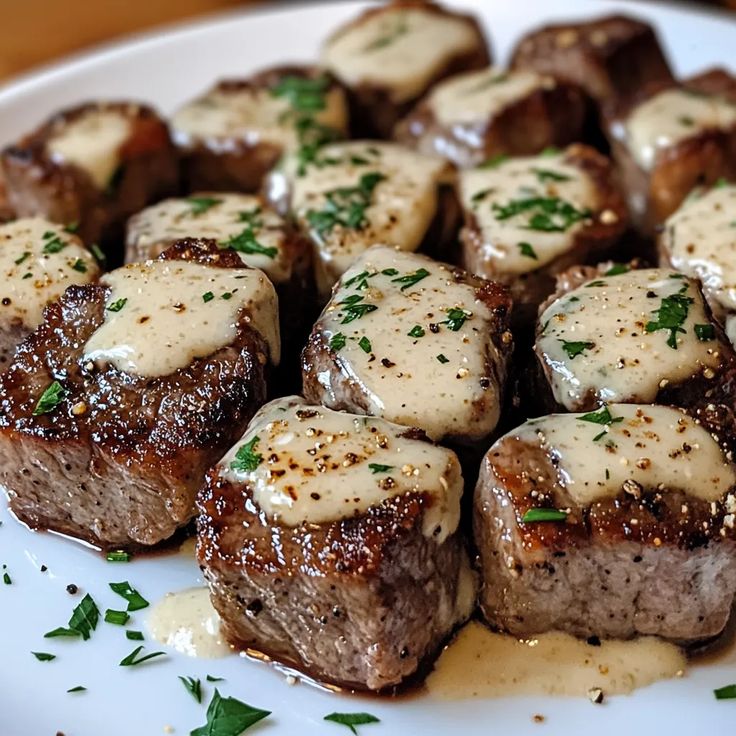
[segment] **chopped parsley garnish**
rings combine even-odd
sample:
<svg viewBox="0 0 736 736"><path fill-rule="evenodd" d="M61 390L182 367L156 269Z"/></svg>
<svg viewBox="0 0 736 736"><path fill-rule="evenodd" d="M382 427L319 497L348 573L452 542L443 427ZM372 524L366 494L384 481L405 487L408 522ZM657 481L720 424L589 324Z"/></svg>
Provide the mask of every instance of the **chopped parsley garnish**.
<svg viewBox="0 0 736 736"><path fill-rule="evenodd" d="M83 692L87 690L88 689L84 686L78 685L67 690L66 692L69 693L74 693Z"/></svg>
<svg viewBox="0 0 736 736"><path fill-rule="evenodd" d="M53 412L65 397L67 392L66 390L58 381L54 380L44 391L40 397L32 413L37 416Z"/></svg>
<svg viewBox="0 0 736 736"><path fill-rule="evenodd" d="M88 269L85 261L80 258L78 258L72 263L71 268L74 270L81 273L86 273Z"/></svg>
<svg viewBox="0 0 736 736"><path fill-rule="evenodd" d="M260 216L262 213L262 208L257 206L250 210L243 210L238 213L239 222L244 222L250 225L254 228L260 228L263 226L263 222Z"/></svg>
<svg viewBox="0 0 736 736"><path fill-rule="evenodd" d="M686 115L678 116L678 121L682 126L687 127L692 127L695 123L694 119L690 116Z"/></svg>
<svg viewBox="0 0 736 736"><path fill-rule="evenodd" d="M568 515L567 512L558 509L550 508L530 508L522 516L522 523L547 522L551 522L566 521Z"/></svg>
<svg viewBox="0 0 736 736"><path fill-rule="evenodd" d="M417 338L423 337L426 333L423 327L419 325L415 325L407 334L412 337Z"/></svg>
<svg viewBox="0 0 736 736"><path fill-rule="evenodd" d="M731 699L736 699L736 684L732 684L716 689L713 691L716 699L720 700Z"/></svg>
<svg viewBox="0 0 736 736"><path fill-rule="evenodd" d="M221 299L225 300L227 301L231 299L233 295L233 292L223 292L225 293L221 294Z"/></svg>
<svg viewBox="0 0 736 736"><path fill-rule="evenodd" d="M595 346L595 342L585 341L570 341L560 340L563 349L569 358L573 359L587 350L591 349Z"/></svg>
<svg viewBox="0 0 736 736"><path fill-rule="evenodd" d="M106 560L109 562L129 562L131 558L130 553L120 550L110 551L106 554Z"/></svg>
<svg viewBox="0 0 736 736"><path fill-rule="evenodd" d="M270 90L271 96L285 98L295 112L311 113L323 110L326 106L325 95L330 85L329 79L324 76L313 78L291 75L285 75Z"/></svg>
<svg viewBox="0 0 736 736"><path fill-rule="evenodd" d="M204 303L207 303L211 301L215 298L213 292L210 291L203 293L202 298Z"/></svg>
<svg viewBox="0 0 736 736"><path fill-rule="evenodd" d="M100 265L104 266L107 260L106 256L101 249L98 244L93 244L90 246L90 250L97 261Z"/></svg>
<svg viewBox="0 0 736 736"><path fill-rule="evenodd" d="M142 632L134 630L126 630L126 637L128 640L143 641L144 637Z"/></svg>
<svg viewBox="0 0 736 736"><path fill-rule="evenodd" d="M487 197L490 192L494 191L490 188L485 188L474 193L471 198L471 202L475 205Z"/></svg>
<svg viewBox="0 0 736 736"><path fill-rule="evenodd" d="M208 674L205 679L209 682L217 682L224 681L225 678L220 677L216 677Z"/></svg>
<svg viewBox="0 0 736 736"><path fill-rule="evenodd" d="M492 208L497 220L506 220L521 214L528 215L525 229L547 232L564 232L574 224L590 216L590 210L580 210L570 203L557 197L529 197L512 201L505 205L492 204Z"/></svg>
<svg viewBox="0 0 736 736"><path fill-rule="evenodd" d="M381 271L382 274L388 276L393 276L398 275L399 271L397 269L393 268L386 268Z"/></svg>
<svg viewBox="0 0 736 736"><path fill-rule="evenodd" d="M402 283L401 291L403 291L414 286L420 281L430 275L430 272L423 268L419 268L414 272L391 279L392 283Z"/></svg>
<svg viewBox="0 0 736 736"><path fill-rule="evenodd" d="M84 640L88 640L91 636L91 632L96 629L100 613L96 604L90 595L86 594L80 603L74 608L66 629L61 627L48 632L44 635L45 638L64 637L74 637L81 636Z"/></svg>
<svg viewBox="0 0 736 736"><path fill-rule="evenodd" d="M240 233L231 237L225 241L220 241L219 246L224 249L229 249L250 255L263 255L272 259L278 254L278 247L268 247L261 244L256 238L253 227L249 226Z"/></svg>
<svg viewBox="0 0 736 736"><path fill-rule="evenodd" d="M57 234L52 231L47 231L42 235L42 239L45 241L42 253L45 254L51 254L59 252L69 244L62 240Z"/></svg>
<svg viewBox="0 0 736 736"><path fill-rule="evenodd" d="M321 147L340 138L338 131L318 122L308 115L303 115L297 120L295 125L299 147L296 154L297 164L297 174L302 177L306 172L307 165L316 165L319 169L333 161L324 157L320 159L319 154Z"/></svg>
<svg viewBox="0 0 736 736"><path fill-rule="evenodd" d="M365 336L360 338L358 345L364 353L370 354L372 350L372 346L370 340Z"/></svg>
<svg viewBox="0 0 736 736"><path fill-rule="evenodd" d="M615 264L604 273L605 276L611 276L620 275L626 273L630 271L630 267L626 265L622 264Z"/></svg>
<svg viewBox="0 0 736 736"><path fill-rule="evenodd" d="M56 657L56 655L50 653L42 652L31 652L35 658L39 661L45 662L54 660Z"/></svg>
<svg viewBox="0 0 736 736"><path fill-rule="evenodd" d="M345 314L340 324L347 324L364 316L369 313L378 310L376 305L363 302L364 295L351 295L338 304L344 308L340 311Z"/></svg>
<svg viewBox="0 0 736 736"><path fill-rule="evenodd" d="M478 168L485 169L492 169L497 167L508 160L509 160L509 156L505 154L498 154L488 159L484 162L478 166Z"/></svg>
<svg viewBox="0 0 736 736"><path fill-rule="evenodd" d="M346 343L346 336L342 333L335 333L330 339L329 344L329 348L333 351L338 351L345 347Z"/></svg>
<svg viewBox="0 0 736 736"><path fill-rule="evenodd" d="M443 354L441 353L436 356L436 358L441 364L445 364L449 362L449 359Z"/></svg>
<svg viewBox="0 0 736 736"><path fill-rule="evenodd" d="M306 218L309 224L316 232L320 238L324 238L337 225L350 229L362 230L368 223L365 213L366 209L370 205L373 192L377 185L387 177L379 172L369 172L361 176L357 185L352 187L340 187L329 191L325 193L326 202L321 210L309 210L306 214Z"/></svg>
<svg viewBox="0 0 736 736"><path fill-rule="evenodd" d="M698 340L703 341L709 341L715 339L715 327L711 324L696 324L694 327L694 331Z"/></svg>
<svg viewBox="0 0 736 736"><path fill-rule="evenodd" d="M25 251L20 257L14 260L15 265L19 265L21 264L31 256L31 254L29 251Z"/></svg>
<svg viewBox="0 0 736 736"><path fill-rule="evenodd" d="M613 417L607 405L598 410L581 415L578 420L582 421L589 422L601 425L605 425L606 429L598 434L593 439L593 441L597 441L607 434L608 428L613 424L623 422L623 417Z"/></svg>
<svg viewBox="0 0 736 736"><path fill-rule="evenodd" d="M597 288L606 287L608 283L602 280L595 280L585 284L586 289L587 288Z"/></svg>
<svg viewBox="0 0 736 736"><path fill-rule="evenodd" d="M166 656L166 653L162 651L153 652L140 657L138 656L144 648L143 645L140 645L128 655L120 661L119 666L136 666L144 663L145 662L161 656Z"/></svg>
<svg viewBox="0 0 736 736"><path fill-rule="evenodd" d="M218 204L222 203L222 199L211 197L190 197L186 200L191 206L190 214L193 216L197 216L205 213L210 209Z"/></svg>
<svg viewBox="0 0 736 736"><path fill-rule="evenodd" d="M127 302L127 298L121 298L107 305L106 309L111 312L116 313L121 311L124 307Z"/></svg>
<svg viewBox="0 0 736 736"><path fill-rule="evenodd" d="M404 13L397 13L395 18L393 27L381 36L378 37L364 47L363 52L373 52L384 48L392 44L400 37L408 32L408 25Z"/></svg>
<svg viewBox="0 0 736 736"><path fill-rule="evenodd" d="M12 580L7 570L7 565L3 565L3 574L2 579L3 577L3 583L6 585L10 585L12 584Z"/></svg>
<svg viewBox="0 0 736 736"><path fill-rule="evenodd" d="M22 278L25 280L26 279L28 279L32 277L32 273L30 272L26 272L28 273L24 274Z"/></svg>
<svg viewBox="0 0 736 736"><path fill-rule="evenodd" d="M686 296L684 292L688 289L687 284L681 288L679 292L663 298L659 308L652 311L658 318L648 322L645 327L647 334L660 330L667 330L669 334L666 344L673 349L677 349L677 334L687 332L681 327L687 319L689 307L694 301L693 297Z"/></svg>
<svg viewBox="0 0 736 736"><path fill-rule="evenodd" d="M129 613L126 611L122 611L110 609L107 609L104 618L105 622L122 626L126 625L130 617Z"/></svg>
<svg viewBox="0 0 736 736"><path fill-rule="evenodd" d="M192 677L180 676L178 678L182 683L186 689L198 703L202 703L202 693L201 680Z"/></svg>
<svg viewBox="0 0 736 736"><path fill-rule="evenodd" d="M538 168L534 168L533 171L540 183L553 182L561 182L570 181L571 177L549 169Z"/></svg>
<svg viewBox="0 0 736 736"><path fill-rule="evenodd" d="M130 612L140 610L149 606L149 602L141 596L139 592L130 586L129 582L125 581L118 583L110 583L109 586L113 591L122 597L128 602L127 611Z"/></svg>
<svg viewBox="0 0 736 736"><path fill-rule="evenodd" d="M74 221L69 223L62 228L64 231L70 234L74 234L78 232L79 228L79 221Z"/></svg>
<svg viewBox="0 0 736 736"><path fill-rule="evenodd" d="M219 692L216 688L207 710L206 724L191 731L189 736L238 736L256 723L272 714L268 711L257 709L232 697L222 698Z"/></svg>
<svg viewBox="0 0 736 736"><path fill-rule="evenodd" d="M375 474L380 473L389 472L394 469L394 466L376 463L369 463L368 466L372 473Z"/></svg>
<svg viewBox="0 0 736 736"><path fill-rule="evenodd" d="M354 275L345 282L344 286L348 288L353 287L357 290L362 290L368 288L368 279L377 274L366 271L363 271L358 274Z"/></svg>
<svg viewBox="0 0 736 736"><path fill-rule="evenodd" d="M378 718L370 714L362 712L358 713L338 713L334 712L324 717L324 720L346 726L353 734L357 734L356 726L371 724L381 722Z"/></svg>
<svg viewBox="0 0 736 736"><path fill-rule="evenodd" d="M258 436L256 435L238 449L234 459L230 465L231 469L237 472L251 472L256 470L263 460L263 456L255 451L260 440Z"/></svg>
<svg viewBox="0 0 736 736"><path fill-rule="evenodd" d="M459 331L467 320L470 318L471 314L465 310L460 308L451 308L446 311L448 316L447 320L445 320L440 324L446 324L451 331Z"/></svg>
<svg viewBox="0 0 736 736"><path fill-rule="evenodd" d="M518 245L521 255L531 258L538 261L538 257L533 247L530 243L526 242L520 242L516 245Z"/></svg>
<svg viewBox="0 0 736 736"><path fill-rule="evenodd" d="M560 152L559 148L555 146L549 146L544 148L539 155L542 157L550 157L556 155Z"/></svg>

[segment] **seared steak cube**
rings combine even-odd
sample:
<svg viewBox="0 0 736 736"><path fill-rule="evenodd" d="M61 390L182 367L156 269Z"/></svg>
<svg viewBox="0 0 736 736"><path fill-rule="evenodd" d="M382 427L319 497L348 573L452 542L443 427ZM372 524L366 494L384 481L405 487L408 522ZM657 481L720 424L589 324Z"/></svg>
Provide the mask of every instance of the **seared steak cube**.
<svg viewBox="0 0 736 736"><path fill-rule="evenodd" d="M671 85L643 91L631 103L607 110L607 125L613 151L629 201L632 217L642 232L649 233L675 211L696 185L712 184L722 177L736 180L736 79L730 77L729 84L723 83L724 72L712 72L675 86Z"/></svg>
<svg viewBox="0 0 736 736"><path fill-rule="evenodd" d="M463 171L459 175L459 195L466 223L461 233L463 266L471 272L509 285L513 296L515 321L519 324L529 324L535 318L538 306L554 289L555 275L575 263L596 261L621 236L627 225L626 205L613 179L610 162L591 148L577 144L564 150L533 157L503 159L489 165Z"/></svg>
<svg viewBox="0 0 736 736"><path fill-rule="evenodd" d="M211 472L198 500L198 557L227 638L237 646L257 650L321 679L357 689L381 690L398 684L437 650L454 627L469 617L475 603L475 583L458 530L463 483L458 459L452 452L427 442L421 433L380 419L341 413L308 404L299 397L285 397L266 405L253 420L243 436Z"/></svg>
<svg viewBox="0 0 736 736"><path fill-rule="evenodd" d="M77 224L77 233L86 244L101 242L113 262L122 262L121 244L125 219L151 202L173 193L178 185L178 166L166 123L150 107L130 102L98 102L86 104L58 113L36 130L2 151L0 165L5 175L9 203L18 216L42 216L61 224Z"/></svg>
<svg viewBox="0 0 736 736"><path fill-rule="evenodd" d="M55 530L107 548L151 545L166 539L194 516L194 494L201 485L206 470L225 453L266 398L266 364L279 361L279 346L276 295L264 273L246 267L235 253L219 250L214 241L183 240L164 252L157 260L127 266L106 274L98 284L71 287L46 310L41 325L20 345L8 369L0 377L0 477L15 515L31 527Z"/></svg>
<svg viewBox="0 0 736 736"><path fill-rule="evenodd" d="M0 369L4 369L13 355L17 345L42 322L44 306L58 298L68 286L95 281L99 275L99 268L95 259L78 238L61 227L40 218L27 218L0 225L0 271L5 278L0 288Z"/></svg>
<svg viewBox="0 0 736 736"><path fill-rule="evenodd" d="M468 72L451 77L436 85L411 113L398 124L394 133L395 139L424 153L442 155L460 167L476 166L498 155L526 155L538 153L548 147L568 144L580 139L586 112L585 100L578 87L532 71L505 71L495 66L483 70Z"/></svg>
<svg viewBox="0 0 736 736"><path fill-rule="evenodd" d="M389 137L395 124L434 83L455 73L482 68L490 63L486 38L476 20L471 16L452 12L434 3L417 0L399 0L367 11L332 34L323 47L322 62L350 91L352 126L357 135Z"/></svg>
<svg viewBox="0 0 736 736"><path fill-rule="evenodd" d="M637 635L654 635L684 643L713 637L725 629L736 590L736 557L734 525L736 472L726 455L703 427L679 410L670 407L614 404L587 414L551 415L528 421L496 442L485 457L476 489L474 527L482 570L481 608L491 624L522 638L557 629L581 636L628 638Z"/></svg>
<svg viewBox="0 0 736 736"><path fill-rule="evenodd" d="M706 299L717 318L725 325L725 330L732 343L736 345L736 186L724 184L698 191L689 196L667 220L659 237L659 249L662 263L671 266L691 277L700 279Z"/></svg>
<svg viewBox="0 0 736 736"><path fill-rule="evenodd" d="M423 429L432 439L469 444L485 439L494 429L499 419L512 340L507 327L511 303L506 288L425 257L378 245L365 253L343 276L315 326L303 354L303 386L306 399L332 408L384 417L388 420Z"/></svg>
<svg viewBox="0 0 736 736"><path fill-rule="evenodd" d="M395 144L369 141L328 144L304 169L298 158L291 158L269 179L269 198L281 212L291 211L299 227L313 242L317 285L320 295L326 300L332 286L351 264L371 245L378 243L396 246L409 252L425 246L439 252L455 238L457 216L454 195L444 184L450 175L449 163L438 157L423 155Z"/></svg>
<svg viewBox="0 0 736 736"><path fill-rule="evenodd" d="M248 78L223 81L176 112L172 119L173 136L182 156L185 185L189 191L206 190L258 192L265 176L285 153L299 151L302 157L309 158L320 144L342 137L347 133L348 115L345 94L330 76L316 68L296 66L281 66L264 70Z"/></svg>
<svg viewBox="0 0 736 736"><path fill-rule="evenodd" d="M641 21L622 15L612 15L581 23L566 23L550 25L529 33L520 41L512 54L511 68L531 70L569 80L581 86L595 101L602 102L629 96L651 82L669 82L673 78L667 61L652 27Z"/></svg>

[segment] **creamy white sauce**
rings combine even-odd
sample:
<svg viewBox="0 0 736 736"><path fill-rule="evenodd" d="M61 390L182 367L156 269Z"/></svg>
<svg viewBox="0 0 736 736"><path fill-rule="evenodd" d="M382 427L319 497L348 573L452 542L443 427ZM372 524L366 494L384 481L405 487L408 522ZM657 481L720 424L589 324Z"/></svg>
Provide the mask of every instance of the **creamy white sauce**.
<svg viewBox="0 0 736 736"><path fill-rule="evenodd" d="M659 151L672 146L686 139L696 136L709 129L726 130L736 126L736 105L721 97L695 93L682 89L670 89L659 93L635 107L623 125L623 129L614 129L614 134L625 137L630 152L641 168L648 171L654 166Z"/></svg>
<svg viewBox="0 0 736 736"><path fill-rule="evenodd" d="M442 125L449 127L458 124L484 124L539 89L550 89L556 86L554 79L526 70L506 71L498 67L490 67L483 70L464 73L453 76L434 87L428 97L428 104L436 120Z"/></svg>
<svg viewBox="0 0 736 736"><path fill-rule="evenodd" d="M241 309L245 312L253 328L261 334L269 346L271 362L278 364L280 354L277 299L273 286L264 274L256 269L233 269L217 268L184 261L149 261L123 267L104 275L100 282L110 287L104 321L85 344L83 360L112 365L122 371L148 377L167 375L187 366L196 358L203 358L230 344L236 337Z"/></svg>
<svg viewBox="0 0 736 736"><path fill-rule="evenodd" d="M122 110L91 108L69 122L62 125L47 142L48 151L55 162L73 164L87 173L95 185L101 190L107 187L121 162L121 149L131 135L131 118Z"/></svg>
<svg viewBox="0 0 736 736"><path fill-rule="evenodd" d="M260 269L275 283L285 282L291 277L292 265L285 245L287 224L284 219L268 208L263 208L257 196L235 193L196 193L187 198L168 199L143 210L129 220L127 231L128 244L141 250L145 249L149 258L155 257L177 239L189 237L215 239L223 245L250 230L259 245L270 253L237 251L242 261L251 267ZM196 199L215 201L202 212L196 212Z"/></svg>
<svg viewBox="0 0 736 736"><path fill-rule="evenodd" d="M298 141L293 112L288 98L284 96L274 96L269 89L252 87L240 89L223 89L215 88L178 110L172 118L173 137L182 146L196 145L199 141L206 141L209 147L224 153L242 144L253 146L264 143L288 150L296 148ZM334 87L324 93L325 108L309 113L315 121L342 133L347 132L348 116L344 93Z"/></svg>
<svg viewBox="0 0 736 736"><path fill-rule="evenodd" d="M599 646L592 646L565 633L550 632L525 640L493 632L479 622L473 621L466 625L441 655L426 683L429 694L433 699L454 700L531 695L550 695L591 698L599 687L605 695L626 694L660 680L682 676L687 664L685 656L677 646L653 637L645 637L628 641L606 640Z"/></svg>
<svg viewBox="0 0 736 736"><path fill-rule="evenodd" d="M459 173L459 187L461 203L467 214L472 216L480 232L481 245L470 253L468 267L474 272L485 276L506 280L539 269L565 253L574 245L576 235L592 221L591 216L555 222L566 229L556 232L548 232L531 228L531 218L541 211L537 208L526 209L507 218L499 209L513 203L536 198L558 198L571 205L580 213L594 211L598 204L597 191L589 176L579 168L565 162L564 154L512 158L493 166L464 170ZM564 181L552 180L564 176Z"/></svg>
<svg viewBox="0 0 736 736"><path fill-rule="evenodd" d="M257 505L270 519L288 526L296 526L304 522L319 524L359 515L391 498L412 493L427 493L431 499L424 511L422 523L424 534L440 543L457 529L463 483L458 458L450 451L427 442L403 437L408 429L379 418L360 416L309 405L301 398L292 396L275 400L262 408L252 421L240 441L227 453L218 466L221 476L233 482L247 484ZM257 457L254 469L247 470L231 467L244 445Z"/></svg>
<svg viewBox="0 0 736 736"><path fill-rule="evenodd" d="M209 658L217 658L229 655L232 651L220 632L220 618L211 603L208 589L204 587L196 587L177 592L169 593L152 608L146 622L149 634L155 641L190 657Z"/></svg>
<svg viewBox="0 0 736 736"><path fill-rule="evenodd" d="M686 200L676 212L667 219L662 237L669 261L675 269L701 280L705 292L718 312L736 310L736 186L730 185L714 188L700 196L693 196Z"/></svg>
<svg viewBox="0 0 736 736"><path fill-rule="evenodd" d="M560 483L578 506L585 507L599 500L619 495L626 481L634 481L645 489L680 490L696 498L710 502L720 500L736 482L736 473L716 441L706 430L681 410L665 406L620 404L611 404L607 407L613 420L608 425L581 419L586 414L556 414L528 421L507 435L540 447L555 460Z"/></svg>
<svg viewBox="0 0 736 736"><path fill-rule="evenodd" d="M437 441L451 434L480 440L493 430L500 415L501 391L487 362L498 365L502 360L491 340L491 311L478 299L472 286L456 282L449 267L421 256L386 247L377 246L369 250L346 272L318 323L318 327L329 342L337 335L344 335L344 346L335 351L340 369L362 389L367 403L367 413L410 426L418 426ZM344 324L350 314L342 303L357 296L376 309ZM457 330L450 329L448 310L454 310L462 322ZM413 285L398 280L421 271L428 274ZM329 373L316 376L328 395L332 392ZM409 335L417 326L421 335Z"/></svg>
<svg viewBox="0 0 736 736"><path fill-rule="evenodd" d="M436 213L438 200L438 186L448 172L448 164L438 157L423 155L391 143L359 141L330 145L322 148L320 158L329 162L325 165L310 166L303 176L297 175L294 161L288 162L285 170L290 180L292 195L291 208L316 245L316 275L320 292L326 295L334 282L371 245L382 242L411 252L419 247ZM375 173L385 176L370 193L370 202L364 212L365 222L362 227L352 228L338 224L322 233L310 223L309 213L323 211L327 202L327 194L341 187L357 187L364 175Z"/></svg>
<svg viewBox="0 0 736 736"><path fill-rule="evenodd" d="M702 296L696 286L680 274L665 269L641 269L589 281L554 301L539 317L544 329L535 346L538 355L549 370L551 386L556 400L568 409L578 409L592 395L603 401L631 401L646 403L654 401L660 389L700 374L713 377L713 370L723 363L722 346L715 333L698 336L695 328L713 330ZM669 329L648 330L659 320L657 311L673 295L694 300L686 307L687 315L676 333L676 350L667 342L673 339Z"/></svg>
<svg viewBox="0 0 736 736"><path fill-rule="evenodd" d="M18 325L32 331L42 320L44 307L50 302L56 300L71 284L83 284L95 280L99 274L99 269L94 258L77 237L68 233L60 226L39 218L27 218L0 225L0 273L4 276L0 289L0 327L5 330Z"/></svg>
<svg viewBox="0 0 736 736"><path fill-rule="evenodd" d="M421 95L432 81L454 57L474 50L479 44L477 33L468 20L415 8L389 8L348 26L329 39L323 50L322 63L349 86L370 85L386 88L391 102L401 103Z"/></svg>

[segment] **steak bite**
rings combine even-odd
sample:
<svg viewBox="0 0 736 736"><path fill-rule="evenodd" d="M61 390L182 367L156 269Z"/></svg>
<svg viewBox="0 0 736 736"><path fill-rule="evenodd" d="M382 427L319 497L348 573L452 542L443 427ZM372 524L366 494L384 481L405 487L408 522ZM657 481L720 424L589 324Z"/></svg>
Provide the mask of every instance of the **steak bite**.
<svg viewBox="0 0 736 736"><path fill-rule="evenodd" d="M726 337L714 321L697 282L680 273L664 269L640 269L589 280L551 301L540 315L535 346L535 352L557 403L570 411L591 410L603 402L644 403L674 403L685 407L693 401L699 404L708 389L715 389L726 373L734 370L736 358ZM701 390L693 392L687 385L695 383Z"/></svg>
<svg viewBox="0 0 736 736"><path fill-rule="evenodd" d="M8 369L0 377L0 479L8 492L11 510L28 526L66 533L105 548L156 544L190 521L194 513L194 496L207 470L237 438L265 399L267 363L279 361L277 306L273 287L262 272L245 267L236 254L219 250L214 241L183 240L164 252L157 260L126 266L104 275L98 284L71 287L46 309L41 325L20 345Z"/></svg>
<svg viewBox="0 0 736 736"><path fill-rule="evenodd" d="M463 483L459 463L453 452L427 442L420 432L379 419L336 412L307 403L299 397L286 397L267 404L255 417L242 437L211 472L198 498L198 558L227 638L236 646L256 650L320 679L356 689L382 690L399 684L435 653L454 627L468 618L475 604L475 583L458 530Z"/></svg>
<svg viewBox="0 0 736 736"><path fill-rule="evenodd" d="M496 442L485 457L476 489L474 531L482 569L481 606L491 625L523 637L557 629L579 636L627 638L637 635L655 635L680 642L693 642L718 635L726 625L736 590L736 551L734 525L736 472L723 451L705 429L681 411L670 407L614 404L588 414L551 415L528 421Z"/></svg>
<svg viewBox="0 0 736 736"><path fill-rule="evenodd" d="M511 65L513 69L530 70L568 80L582 87L590 97L600 103L628 97L652 82L672 82L673 76L653 28L646 23L624 15L612 15L581 23L568 23L549 25L529 33L523 37L512 54Z"/></svg>
<svg viewBox="0 0 736 736"><path fill-rule="evenodd" d="M80 237L87 244L102 243L112 262L122 262L121 245L126 218L151 202L173 193L178 185L178 166L166 123L149 107L133 102L96 102L85 104L57 113L36 130L2 151L0 164L5 176L9 203L18 216L41 216L61 224L75 223Z"/></svg>
<svg viewBox="0 0 736 736"><path fill-rule="evenodd" d="M409 426L418 426L436 441L447 440L467 445L485 439L494 429L500 417L508 362L512 349L512 337L507 328L511 301L505 288L425 257L377 245L365 253L344 275L315 326L303 354L303 386L306 399L332 408L378 416Z"/></svg>
<svg viewBox="0 0 736 736"><path fill-rule="evenodd" d="M403 117L433 84L453 74L483 68L490 63L488 46L482 30L474 17L449 11L439 5L421 0L396 0L380 7L370 9L339 29L328 38L323 47L322 63L349 89L353 132L362 136L389 137L396 122Z"/></svg>
<svg viewBox="0 0 736 736"><path fill-rule="evenodd" d="M724 83L725 72L714 71L686 81L677 86L670 85L643 91L629 103L610 107L606 113L608 133L635 224L645 233L649 233L673 213L695 186L712 184L722 177L736 180L736 79L731 77L729 86Z"/></svg>
<svg viewBox="0 0 736 736"><path fill-rule="evenodd" d="M724 184L706 190L702 189L690 195L667 220L659 237L660 258L663 264L669 265L691 277L700 279L706 299L717 318L725 325L725 330L732 343L736 344L736 186Z"/></svg>
<svg viewBox="0 0 736 736"><path fill-rule="evenodd" d="M0 370L4 370L14 353L16 346L42 322L44 306L58 298L68 286L95 281L99 275L99 268L95 259L77 237L59 226L39 218L27 218L0 225L0 271L4 278L0 291Z"/></svg>
<svg viewBox="0 0 736 736"><path fill-rule="evenodd" d="M436 85L397 126L394 132L395 139L424 153L442 155L461 168L476 166L493 157L501 155L528 155L537 153L550 146L564 145L580 139L586 112L586 103L578 87L532 71L505 71L494 66L453 76Z"/></svg>
<svg viewBox="0 0 736 736"><path fill-rule="evenodd" d="M248 78L222 81L175 113L171 122L174 139L182 156L184 181L188 191L207 190L258 192L265 176L285 153L299 151L302 158L309 159L320 144L346 136L348 125L347 103L343 90L328 74L316 68L300 66L278 66L261 71Z"/></svg>
<svg viewBox="0 0 736 736"><path fill-rule="evenodd" d="M463 265L469 272L510 285L514 304L515 323L530 324L536 316L537 307L554 289L556 274L576 263L595 262L612 246L625 230L627 223L626 205L614 181L610 162L591 148L576 143L563 151L539 156L503 159L488 166L462 171L459 175L458 190L465 221L461 234Z"/></svg>
<svg viewBox="0 0 736 736"><path fill-rule="evenodd" d="M406 251L414 251L425 245L438 252L455 239L457 210L453 191L444 185L451 174L449 163L438 157L423 155L395 144L370 141L355 141L324 146L314 160L302 170L297 158L291 158L269 179L269 198L280 212L290 211L301 229L313 242L317 288L324 301L334 283L367 248L377 243L396 246Z"/></svg>

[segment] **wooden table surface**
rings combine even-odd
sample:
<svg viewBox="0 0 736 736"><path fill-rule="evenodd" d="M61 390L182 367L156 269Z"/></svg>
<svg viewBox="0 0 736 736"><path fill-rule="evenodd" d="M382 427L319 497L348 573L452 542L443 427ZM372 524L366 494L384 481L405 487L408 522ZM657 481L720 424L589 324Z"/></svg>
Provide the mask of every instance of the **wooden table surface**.
<svg viewBox="0 0 736 736"><path fill-rule="evenodd" d="M0 80L92 45L117 38L123 35L207 13L255 4L255 0L6 0L13 8L4 12L0 24ZM717 0L709 4L728 6L736 9L736 0ZM296 0L282 0L286 3Z"/></svg>

